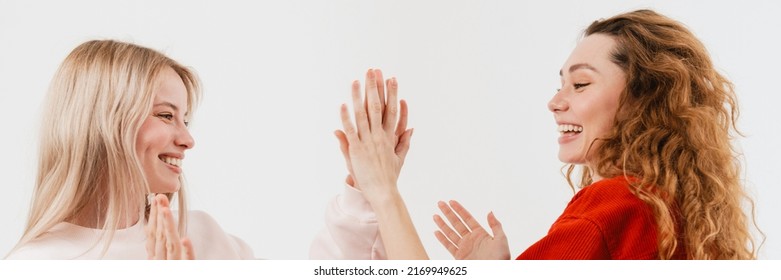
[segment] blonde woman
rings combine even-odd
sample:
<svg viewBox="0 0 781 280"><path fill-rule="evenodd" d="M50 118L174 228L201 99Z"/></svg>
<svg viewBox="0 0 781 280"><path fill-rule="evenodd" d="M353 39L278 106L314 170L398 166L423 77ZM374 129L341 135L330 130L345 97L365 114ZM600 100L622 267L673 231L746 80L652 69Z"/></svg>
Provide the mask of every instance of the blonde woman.
<svg viewBox="0 0 781 280"><path fill-rule="evenodd" d="M562 86L548 104L559 133L559 159L568 164L567 181L581 188L551 227L548 234L515 258L520 259L754 259L755 250L741 202L747 198L739 177L738 164L730 139L735 127L738 110L732 84L717 72L703 44L681 23L649 10L639 10L593 22L560 70ZM343 144L351 148L344 153L351 163L356 182L376 214L378 226L389 258L424 260L427 256L396 187L396 181L405 155L393 150L394 135L385 128L377 111L357 108L355 127L343 108L342 117L346 137ZM434 220L440 229L435 236L456 259L512 259L502 225L493 214L487 215L492 234L485 230L467 210L455 201L438 204L449 224L439 215ZM572 178L576 166L583 170L576 180ZM368 104L380 102L369 93ZM367 84L374 78L367 76Z"/></svg>
<svg viewBox="0 0 781 280"><path fill-rule="evenodd" d="M246 259L255 257L251 248L242 240L224 232L211 216L199 211L187 211L182 175L185 153L194 147L195 141L188 131L187 125L201 96L199 80L191 70L158 52L138 45L108 40L82 43L68 55L53 78L46 102L42 128L37 178L27 226L19 242L6 258L13 259L195 259ZM349 248L361 240L327 232L318 239L321 244L318 255L338 258L349 255ZM352 204L350 197L361 197L347 192L339 202ZM169 203L175 196L178 201L178 213L172 212ZM340 212L326 218L338 221Z"/></svg>

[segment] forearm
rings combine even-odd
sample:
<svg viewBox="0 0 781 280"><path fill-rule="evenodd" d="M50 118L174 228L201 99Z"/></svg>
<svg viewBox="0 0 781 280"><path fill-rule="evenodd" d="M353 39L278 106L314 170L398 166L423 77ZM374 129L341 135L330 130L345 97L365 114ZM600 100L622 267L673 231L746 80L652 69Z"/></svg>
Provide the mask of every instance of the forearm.
<svg viewBox="0 0 781 280"><path fill-rule="evenodd" d="M418 235L402 197L395 187L385 189L392 190L370 201L375 212L379 226L379 230L385 247L388 259L428 259L428 256Z"/></svg>

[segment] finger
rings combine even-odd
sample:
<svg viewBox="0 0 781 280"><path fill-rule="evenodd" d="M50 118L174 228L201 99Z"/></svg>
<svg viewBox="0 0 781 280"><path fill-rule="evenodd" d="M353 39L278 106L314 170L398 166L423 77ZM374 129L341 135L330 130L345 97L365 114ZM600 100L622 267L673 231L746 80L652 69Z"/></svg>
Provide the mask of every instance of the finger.
<svg viewBox="0 0 781 280"><path fill-rule="evenodd" d="M342 104L340 108L340 114L343 127L344 131L343 132L346 138L349 142L356 143L359 141L358 133L355 127L350 119L348 110L346 104Z"/></svg>
<svg viewBox="0 0 781 280"><path fill-rule="evenodd" d="M377 86L378 95L378 99L380 103L381 110L380 123L384 123L384 118L386 110L386 89L384 84L384 80L381 69L374 69L375 82Z"/></svg>
<svg viewBox="0 0 781 280"><path fill-rule="evenodd" d="M158 206L154 195L150 200L150 211L148 220L145 228L146 232L146 248L148 259L154 259L155 253L155 244L156 238L157 208Z"/></svg>
<svg viewBox="0 0 781 280"><path fill-rule="evenodd" d="M442 232L436 230L435 235L436 237L439 241L448 251L455 259L458 249L453 243L448 240Z"/></svg>
<svg viewBox="0 0 781 280"><path fill-rule="evenodd" d="M181 243L183 251L183 259L188 260L195 260L195 255L192 243L190 239L186 237L182 238Z"/></svg>
<svg viewBox="0 0 781 280"><path fill-rule="evenodd" d="M163 209L167 207L167 203L164 205L163 201L167 202L167 199L164 195L158 194L155 198L157 202L158 206L158 210L156 214L155 246L154 259L159 260L166 259L165 236L164 228L164 224Z"/></svg>
<svg viewBox="0 0 781 280"><path fill-rule="evenodd" d="M459 203L455 200L451 200L450 205L454 211L458 214L471 231L480 230L478 229L483 229L477 220Z"/></svg>
<svg viewBox="0 0 781 280"><path fill-rule="evenodd" d="M402 99L400 102L399 111L399 120L396 129L395 134L396 136L400 136L406 131L408 114L408 110L406 101Z"/></svg>
<svg viewBox="0 0 781 280"><path fill-rule="evenodd" d="M370 69L367 73L366 78L365 86L369 126L372 132L378 131L382 126L382 115L383 107L382 103L379 99L378 87L376 81L376 76L374 71Z"/></svg>
<svg viewBox="0 0 781 280"><path fill-rule="evenodd" d="M166 253L167 259L182 259L182 252L181 243L179 235L175 221L174 222L172 211L171 213L170 208L167 207L162 209L163 213L164 220L166 245Z"/></svg>
<svg viewBox="0 0 781 280"><path fill-rule="evenodd" d="M451 207L444 202L440 201L438 204L439 208L448 220L452 226L455 231L461 236L465 236L467 234L471 232L452 209L451 211Z"/></svg>
<svg viewBox="0 0 781 280"><path fill-rule="evenodd" d="M496 218L493 212L488 213L488 222L490 227L491 227L493 235L495 239L506 238L501 222Z"/></svg>
<svg viewBox="0 0 781 280"><path fill-rule="evenodd" d="M369 121L366 108L363 106L361 98L360 89L360 84L357 80L352 83L352 93L353 105L355 112L355 120L357 128L357 134L360 139L364 139L370 132Z"/></svg>
<svg viewBox="0 0 781 280"><path fill-rule="evenodd" d="M382 117L384 122L384 115L386 102L385 101L385 89L383 84L383 80L382 73L380 69L368 69L367 72L367 86L368 84L368 76L373 74L374 78L374 82L377 86L378 92L378 97L381 104L382 109ZM368 113L370 111L368 104L369 98L368 96L370 87L366 86L364 94L364 107Z"/></svg>
<svg viewBox="0 0 781 280"><path fill-rule="evenodd" d="M358 185L355 182L352 175L347 175L345 181L348 185L357 189L360 189Z"/></svg>
<svg viewBox="0 0 781 280"><path fill-rule="evenodd" d="M447 224L439 215L434 215L434 220L435 224L439 227L441 233L449 239L452 243L457 244L461 242L462 236L460 236L449 226Z"/></svg>
<svg viewBox="0 0 781 280"><path fill-rule="evenodd" d="M394 125L396 125L398 112L398 97L397 93L398 87L397 82L395 77L386 81L387 95L387 101L385 105L385 109L383 125L383 129L389 132L394 128Z"/></svg>
<svg viewBox="0 0 781 280"><path fill-rule="evenodd" d="M395 149L395 153L402 161L403 162L406 157L407 153L409 149L412 135L414 131L414 129L410 129L407 131L399 137L399 141Z"/></svg>

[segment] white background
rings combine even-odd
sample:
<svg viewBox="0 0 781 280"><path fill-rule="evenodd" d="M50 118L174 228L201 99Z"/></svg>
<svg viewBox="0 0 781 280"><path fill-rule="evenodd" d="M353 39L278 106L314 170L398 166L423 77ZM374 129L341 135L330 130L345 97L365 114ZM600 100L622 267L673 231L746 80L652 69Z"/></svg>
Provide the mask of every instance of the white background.
<svg viewBox="0 0 781 280"><path fill-rule="evenodd" d="M399 79L401 97L410 104L410 126L416 129L399 185L431 258L451 259L433 236L435 226L431 219L438 200L457 199L482 220L491 209L505 225L514 257L542 236L573 195L559 171L555 125L545 105L559 86L558 71L587 25L597 19L640 8L651 8L685 23L707 45L718 68L735 83L742 112L738 127L747 135L735 143L744 150L746 186L756 202L757 223L767 236L760 258L781 260L781 210L778 178L781 134L776 126L781 42L779 38L781 3L769 1L714 2L588 1L530 2L516 1L20 1L0 0L0 213L0 254L4 254L16 243L23 229L34 182L41 103L52 75L65 56L80 43L92 39L119 39L154 48L197 70L205 86L205 97L191 128L197 145L188 154L184 166L189 183L191 208L207 211L228 231L248 241L257 257L276 259L306 259L311 238L324 226L323 211L330 199L341 191L346 170L333 131L340 128L338 110L340 103L349 103L350 81L363 78L365 70L374 66Z"/></svg>

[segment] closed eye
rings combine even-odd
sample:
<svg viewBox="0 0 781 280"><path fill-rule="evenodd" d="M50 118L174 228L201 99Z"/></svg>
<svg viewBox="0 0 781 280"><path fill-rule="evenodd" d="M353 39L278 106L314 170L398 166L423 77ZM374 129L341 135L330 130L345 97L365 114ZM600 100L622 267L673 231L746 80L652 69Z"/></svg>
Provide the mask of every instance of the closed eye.
<svg viewBox="0 0 781 280"><path fill-rule="evenodd" d="M165 119L171 121L169 120L173 120L174 116L172 114L166 113L159 113L161 114L157 114L157 117Z"/></svg>
<svg viewBox="0 0 781 280"><path fill-rule="evenodd" d="M577 83L573 85L574 89L576 89L576 90L584 87L590 85L590 83Z"/></svg>

